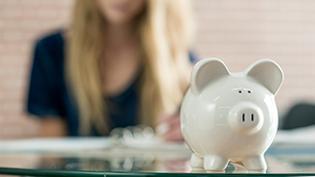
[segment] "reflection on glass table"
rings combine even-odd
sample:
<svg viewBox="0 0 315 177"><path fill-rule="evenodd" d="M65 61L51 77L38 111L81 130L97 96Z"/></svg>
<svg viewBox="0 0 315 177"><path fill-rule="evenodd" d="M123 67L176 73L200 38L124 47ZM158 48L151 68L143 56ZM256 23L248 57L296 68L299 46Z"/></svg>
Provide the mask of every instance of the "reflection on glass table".
<svg viewBox="0 0 315 177"><path fill-rule="evenodd" d="M205 171L192 170L189 164L190 152L184 144L157 143L153 143L145 145L140 143L135 145L128 144L120 142L107 138L102 138L86 139L83 138L79 139L41 139L10 141L0 142L0 174L7 174L23 176L104 176L167 176L171 175L184 176L208 176L213 174ZM254 174L260 176L279 175L284 176L286 175L291 176L296 175L301 176L306 175L310 176L315 174L315 143L298 141L300 143L288 142L282 141L289 136L294 139L294 136L280 133L272 147L267 151L266 158L268 165L268 172L261 174ZM219 175L243 174L246 175L253 175L240 166L229 164L226 172Z"/></svg>

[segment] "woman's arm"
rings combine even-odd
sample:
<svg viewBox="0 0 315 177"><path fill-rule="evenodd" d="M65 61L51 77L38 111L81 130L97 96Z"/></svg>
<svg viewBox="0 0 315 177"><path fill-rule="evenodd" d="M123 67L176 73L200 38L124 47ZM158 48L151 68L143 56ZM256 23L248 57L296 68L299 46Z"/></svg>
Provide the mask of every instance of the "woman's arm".
<svg viewBox="0 0 315 177"><path fill-rule="evenodd" d="M57 77L59 76L57 67L59 67L56 56L53 52L57 44L52 37L47 37L38 41L35 46L34 51L33 58L33 62L30 74L29 91L28 89L27 99L26 110L31 116L38 124L38 136L52 137L57 136L66 136L67 134L66 123L64 117L64 113L63 102L59 81L63 78Z"/></svg>

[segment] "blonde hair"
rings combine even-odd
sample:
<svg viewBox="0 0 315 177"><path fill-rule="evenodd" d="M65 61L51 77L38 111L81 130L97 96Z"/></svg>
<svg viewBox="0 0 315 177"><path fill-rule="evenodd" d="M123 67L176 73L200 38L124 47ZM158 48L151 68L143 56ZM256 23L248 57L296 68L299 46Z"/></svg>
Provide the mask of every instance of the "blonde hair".
<svg viewBox="0 0 315 177"><path fill-rule="evenodd" d="M190 72L190 66L188 57L189 45L191 43L192 33L191 12L189 8L188 0L149 0L145 2L145 8L138 20L138 31L141 43L143 70L139 87L140 99L140 123L154 128L156 119L161 113L172 113L178 108L184 92L187 86ZM99 62L104 42L103 36L105 27L104 18L94 1L81 0L77 0L74 9L73 18L69 33L69 38L67 51L66 70L70 87L78 104L80 121L80 130L82 134L88 134L92 126L96 127L98 131L105 134L108 130L107 119L107 111L105 106L100 73Z"/></svg>

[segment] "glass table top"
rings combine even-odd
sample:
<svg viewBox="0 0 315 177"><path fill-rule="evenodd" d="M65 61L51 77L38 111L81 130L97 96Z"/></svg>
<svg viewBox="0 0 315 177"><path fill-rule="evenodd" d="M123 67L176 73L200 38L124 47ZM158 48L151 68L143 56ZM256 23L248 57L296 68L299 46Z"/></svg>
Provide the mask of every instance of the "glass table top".
<svg viewBox="0 0 315 177"><path fill-rule="evenodd" d="M215 173L199 170L192 170L189 163L190 153L189 149L183 144L175 144L169 143L145 145L137 144L133 146L124 144L116 144L105 138L96 138L92 139L42 139L11 141L0 142L0 174L22 176L74 176L78 177L99 176L199 176L229 176L227 175L238 176L243 175L250 176L254 175L263 176L275 175L276 176L315 176L315 144L294 144L276 143L271 146L265 155L268 165L268 169L266 173L255 173L249 172L245 169L232 164L229 164L225 172L221 173Z"/></svg>

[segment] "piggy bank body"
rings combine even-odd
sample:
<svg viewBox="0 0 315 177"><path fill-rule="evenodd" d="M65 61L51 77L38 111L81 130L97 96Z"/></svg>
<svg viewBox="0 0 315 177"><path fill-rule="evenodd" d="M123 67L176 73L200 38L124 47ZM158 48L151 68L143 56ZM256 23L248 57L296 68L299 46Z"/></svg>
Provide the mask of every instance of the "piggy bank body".
<svg viewBox="0 0 315 177"><path fill-rule="evenodd" d="M191 160L191 164L193 168L203 168L206 170L224 170L229 161L241 163L246 169L253 170L264 171L267 167L264 157L264 153L271 144L277 131L278 123L278 116L277 109L274 97L282 82L283 78L283 74L281 68L277 64L270 60L262 60L252 65L243 72L237 73L231 73L220 59L203 59L194 66L192 74L191 85L184 98L182 103L180 115L181 119L181 129L185 140L193 152Z"/></svg>

